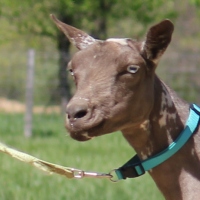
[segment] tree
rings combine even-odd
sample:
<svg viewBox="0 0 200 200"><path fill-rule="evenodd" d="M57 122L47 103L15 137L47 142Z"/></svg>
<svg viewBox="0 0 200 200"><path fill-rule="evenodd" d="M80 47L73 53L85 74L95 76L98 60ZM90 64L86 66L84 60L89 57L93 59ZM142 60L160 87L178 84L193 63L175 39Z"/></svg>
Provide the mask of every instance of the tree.
<svg viewBox="0 0 200 200"><path fill-rule="evenodd" d="M50 13L54 13L63 21L72 24L75 20L77 25L80 25L76 15L75 10L79 13L79 11L76 6L78 6L72 0L64 1L63 0L57 1L45 1L47 0L39 1L35 1L29 0L21 2L14 1L10 0L6 0L3 4L1 1L2 6L1 9L1 15L7 18L11 23L17 27L17 31L24 34L38 35L44 37L49 37L57 42L57 48L59 52L60 57L59 62L58 79L59 77L59 89L61 97L62 110L64 110L67 102L70 97L70 89L66 74L66 67L70 57L69 53L70 49L70 43L65 37L54 25L50 19L49 16Z"/></svg>
<svg viewBox="0 0 200 200"><path fill-rule="evenodd" d="M200 5L200 0L190 0L190 3L194 5L199 7Z"/></svg>
<svg viewBox="0 0 200 200"><path fill-rule="evenodd" d="M66 74L66 66L70 58L70 43L65 37L53 24L49 18L49 13L54 13L59 19L65 23L67 23L79 28L88 27L87 31L91 33L94 37L104 39L107 35L107 31L110 26L116 26L119 20L130 18L135 22L145 25L153 21L159 21L167 17L174 17L173 6L173 0L166 1L164 0L154 0L150 1L144 0L134 0L136 1L128 0L121 1L113 0L101 0L97 1L87 0L58 0L60 1L52 0L53 1L45 0L31 0L21 1L5 0L0 2L1 9L0 14L9 21L11 25L17 27L17 30L24 34L32 34L44 37L48 37L57 42L57 48L60 54L59 65L59 88L60 92L63 111L70 97L70 89Z"/></svg>

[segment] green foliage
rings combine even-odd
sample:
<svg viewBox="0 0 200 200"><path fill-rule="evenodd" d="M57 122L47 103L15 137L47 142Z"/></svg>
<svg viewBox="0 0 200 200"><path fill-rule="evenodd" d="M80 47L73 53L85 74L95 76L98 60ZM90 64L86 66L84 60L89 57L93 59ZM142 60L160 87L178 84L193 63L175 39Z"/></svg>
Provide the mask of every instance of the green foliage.
<svg viewBox="0 0 200 200"><path fill-rule="evenodd" d="M133 20L138 21L143 24L148 24L153 21L159 20L170 17L171 18L175 17L174 5L174 1L154 0L150 1L146 0L144 1L140 0L134 1L126 0L122 2L114 4L113 9L114 16L118 18L122 16L128 16L132 18Z"/></svg>
<svg viewBox="0 0 200 200"><path fill-rule="evenodd" d="M47 36L52 38L56 41L56 36L57 30L49 18L49 14L52 13L56 14L60 19L66 22L71 23L75 26L79 27L87 25L89 27L89 31L94 32L94 29L100 30L101 26L98 22L104 20L104 23L112 22L111 25L117 24L119 20L124 18L129 17L134 21L138 23L147 24L158 19L160 20L167 17L175 17L174 6L174 1L170 0L169 1L159 0L148 1L138 0L134 1L128 0L121 1L113 0L104 1L106 0L95 1L87 0L70 0L50 1L46 0L38 1L40 0L35 1L29 0L21 2L10 0L5 0L1 5L1 14L4 19L8 19L10 26L21 32L26 34L33 35ZM105 27L106 29L109 27Z"/></svg>
<svg viewBox="0 0 200 200"><path fill-rule="evenodd" d="M90 141L81 143L73 140L66 134L62 117L58 115L34 115L34 137L30 139L24 139L22 135L23 127L23 115L16 115L0 114L0 136L2 141L15 148L45 160L66 166L101 172L108 172L112 169L121 165L127 161L134 153L132 149L122 137L120 133L115 133L103 136ZM62 200L71 199L82 200L86 200L90 199L95 200L116 199L125 200L130 199L147 200L151 199L156 200L164 199L148 174L136 179L131 179L114 183L107 180L99 179L95 179L71 180L61 176L55 175L50 176L45 174L30 166L1 153L0 154L0 160L1 164L0 169L1 173L0 186L0 200L17 200L21 199L32 200L38 199L43 200L53 200L57 199ZM39 134L50 131L53 133L49 136L43 137Z"/></svg>
<svg viewBox="0 0 200 200"><path fill-rule="evenodd" d="M36 63L34 95L36 104L57 103L59 98L58 86L59 82L58 78L57 65L59 59L59 55L54 56L50 56L44 61L43 54L53 54L57 50L55 44L58 43L60 35L59 31L50 19L49 14L54 13L57 17L65 22L81 28L82 27L89 32L102 39L105 38L108 31L113 30L118 35L122 36L122 31L120 26L125 26L124 31L127 37L131 36L135 34L141 35L146 29L144 25L156 20L160 20L168 16L172 16L173 10L173 1L164 1L164 0L145 2L141 0L133 1L128 0L122 1L110 0L106 1L102 0L98 1L84 0L62 0L58 1L38 0L35 1L29 0L21 2L10 0L1 1L0 21L4 28L0 29L0 43L5 45L5 41L10 42L10 48L1 47L1 55L6 55L1 57L1 68L2 72L0 75L0 95L9 98L16 99L22 101L24 100L26 69L26 49L32 47L37 48L40 52L36 51ZM128 27L131 34L127 33ZM54 50L49 53L50 48ZM131 24L134 24L134 28L133 29ZM44 53L40 50L48 52Z"/></svg>
<svg viewBox="0 0 200 200"><path fill-rule="evenodd" d="M200 5L200 0L190 0L191 4L192 4L199 7Z"/></svg>

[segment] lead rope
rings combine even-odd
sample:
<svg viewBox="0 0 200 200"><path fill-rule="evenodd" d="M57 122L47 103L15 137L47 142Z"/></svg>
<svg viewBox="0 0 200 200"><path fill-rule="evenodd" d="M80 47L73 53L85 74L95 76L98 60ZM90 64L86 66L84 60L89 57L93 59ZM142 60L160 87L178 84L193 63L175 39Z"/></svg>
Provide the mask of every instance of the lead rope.
<svg viewBox="0 0 200 200"><path fill-rule="evenodd" d="M63 166L47 162L22 152L13 149L7 146L0 142L0 151L9 155L23 162L28 163L36 167L41 170L49 173L50 174L56 173L64 176L68 178L78 178L78 179L86 177L97 178L105 178L109 179L114 182L116 182L122 179L130 178L134 178L144 174L146 170L147 171L157 166L172 156L185 144L195 131L198 127L200 123L200 107L194 104L191 104L189 117L186 123L186 126L177 139L173 142L165 149L159 153L145 160L141 161L137 155L135 156L124 165L122 167L113 170L109 173L105 173L89 172L78 169ZM115 178L112 174L116 174Z"/></svg>
<svg viewBox="0 0 200 200"><path fill-rule="evenodd" d="M88 172L78 169L67 167L51 163L37 158L28 154L19 151L9 147L6 145L0 142L0 152L6 153L7 154L12 157L21 161L29 164L33 166L42 171L46 172L51 175L52 174L58 174L66 177L72 179L70 178L75 178L80 179L85 177L98 178L105 178L109 179L114 182L116 182L111 174L111 172L109 173L102 173L92 172Z"/></svg>

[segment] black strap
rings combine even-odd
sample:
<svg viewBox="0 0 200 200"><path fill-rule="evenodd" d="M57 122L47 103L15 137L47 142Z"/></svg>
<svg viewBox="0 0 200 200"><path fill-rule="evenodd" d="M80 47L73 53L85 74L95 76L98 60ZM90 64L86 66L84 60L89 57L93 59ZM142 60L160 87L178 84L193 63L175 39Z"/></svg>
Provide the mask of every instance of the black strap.
<svg viewBox="0 0 200 200"><path fill-rule="evenodd" d="M200 111L196 109L198 108L194 107L197 106L199 109L200 107L200 106L199 106L195 104L191 104L190 107L196 114L200 116Z"/></svg>
<svg viewBox="0 0 200 200"><path fill-rule="evenodd" d="M141 166L141 161L139 157L137 156L139 155L136 155L132 158L126 163L121 167L116 170L120 171L120 173L122 177L122 179L130 178L134 178L142 175L146 172L145 171L142 165ZM135 168L139 168L140 169L138 173L138 170Z"/></svg>

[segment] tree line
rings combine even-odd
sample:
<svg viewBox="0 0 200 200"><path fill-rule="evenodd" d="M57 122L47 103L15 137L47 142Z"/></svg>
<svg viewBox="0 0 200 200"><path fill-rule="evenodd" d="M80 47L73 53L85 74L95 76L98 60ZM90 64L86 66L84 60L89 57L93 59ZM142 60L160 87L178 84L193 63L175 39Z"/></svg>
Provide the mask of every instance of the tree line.
<svg viewBox="0 0 200 200"><path fill-rule="evenodd" d="M47 37L56 43L57 49L59 56L58 70L59 88L61 100L63 106L67 103L71 95L69 82L66 75L66 66L70 59L70 45L71 45L64 35L64 34L59 31L52 22L49 17L51 13L55 14L59 19L65 23L69 24L78 28L83 29L96 38L104 39L107 37L109 28L118 26L118 22L129 19L128 25L132 28L131 29L134 34L134 25L139 24L141 28L141 33L145 30L147 25L157 22L165 18L176 19L177 14L174 8L176 2L172 0L167 1L165 0L125 0L121 1L113 0L100 0L96 1L88 0L58 0L60 1L52 0L53 1L45 0L30 0L22 1L4 0L0 2L0 20L6 20L13 29L23 35L31 35L41 37ZM197 6L199 6L200 2L199 0L191 0L191 2ZM122 33L125 30L121 30Z"/></svg>

